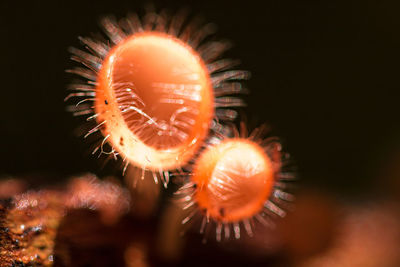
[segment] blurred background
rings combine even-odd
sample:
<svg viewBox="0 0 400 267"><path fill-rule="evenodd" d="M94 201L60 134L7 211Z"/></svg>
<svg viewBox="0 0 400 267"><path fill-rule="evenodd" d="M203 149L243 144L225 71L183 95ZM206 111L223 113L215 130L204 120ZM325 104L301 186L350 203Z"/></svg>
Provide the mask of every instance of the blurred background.
<svg viewBox="0 0 400 267"><path fill-rule="evenodd" d="M400 50L400 3L396 1L334 1L284 0L254 1L161 1L152 1L157 9L168 8L172 13L186 6L196 15L202 15L206 22L214 22L218 27L217 37L230 40L235 45L224 56L241 60L240 68L252 71L252 77L246 84L252 92L245 98L249 106L244 110L250 128L266 123L272 126L274 134L280 136L298 166L299 185L297 207L279 227L278 231L260 231L252 241L202 244L196 235L188 240L173 260L158 259L151 264L163 262L174 265L203 265L242 264L271 266L399 266L400 230L399 216L400 172L399 68ZM76 65L69 59L68 46L81 47L77 37L99 32L98 20L105 15L114 15L119 19L131 11L143 14L145 1L0 1L1 65L0 145L1 149L0 179L16 178L27 180L28 186L36 188L65 182L70 176L90 172L100 177L113 176L123 182L120 169L110 163L102 168L97 157L90 155L86 141L74 135L74 130L83 122L65 111L66 105L63 100L67 94L66 87L75 78L64 71ZM156 225L161 224L167 205L161 204L147 220ZM153 230L147 226L143 231L153 236Z"/></svg>

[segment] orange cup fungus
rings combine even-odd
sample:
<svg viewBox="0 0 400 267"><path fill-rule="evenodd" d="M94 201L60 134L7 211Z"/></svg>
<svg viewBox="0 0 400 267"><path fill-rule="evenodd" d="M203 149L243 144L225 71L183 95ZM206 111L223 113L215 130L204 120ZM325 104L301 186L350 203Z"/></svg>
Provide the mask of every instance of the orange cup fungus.
<svg viewBox="0 0 400 267"><path fill-rule="evenodd" d="M264 152L260 146L252 142L245 139L228 139L217 145L209 147L202 153L196 163L191 179L197 186L197 190L195 194L195 199L200 209L206 210L210 217L223 222L233 222L252 217L259 212L270 195L273 188L275 177L274 168L270 159Z"/></svg>
<svg viewBox="0 0 400 267"><path fill-rule="evenodd" d="M214 99L211 82L205 64L190 47L181 41L168 35L155 32L144 32L132 36L114 47L108 54L98 75L98 82L96 89L95 112L100 115L97 117L98 123L106 122L102 132L112 144L113 148L121 153L137 166L144 166L150 170L169 169L174 169L183 165L193 156L207 135L214 111Z"/></svg>
<svg viewBox="0 0 400 267"><path fill-rule="evenodd" d="M204 232L210 222L216 223L216 233L217 241L221 240L222 230L228 239L233 228L235 238L240 238L240 229L242 225L247 233L251 236L253 232L254 219L263 225L270 227L274 225L273 221L274 217L283 217L286 213L285 209L293 199L293 195L285 191L291 186L288 182L295 178L288 168L287 154L282 151L282 147L277 138L273 137L262 139L260 137L265 129L261 127L255 130L248 137L244 125L241 134L233 128L233 138L224 137L214 138L212 144L206 146L195 161L188 180L176 193L183 205L183 209L188 211L188 215L183 219L182 224L192 221L199 215L203 217L200 232Z"/></svg>
<svg viewBox="0 0 400 267"><path fill-rule="evenodd" d="M180 16L168 18L161 14L150 13L141 21L135 14L117 23L113 18L104 18L103 23L104 30L109 38L108 42L87 38L80 38L90 53L74 48L71 49L72 59L83 64L83 68L75 68L69 71L86 79L86 82L74 84L71 89L77 91L66 98L85 97L72 109L75 115L89 115L88 120L95 119L97 125L89 131L86 136L98 131L102 132L103 138L93 153L119 155L125 162L125 169L130 163L144 170L150 170L163 176L169 176L165 172L183 167L194 157L206 138L211 127L220 127L218 120L233 120L236 116L236 112L228 108L243 105L243 101L231 95L246 92L239 81L248 78L248 72L229 69L237 63L231 60L216 60L228 46L227 42L205 41L213 29L209 25L196 29L190 23L184 28L184 17ZM103 146L108 143L112 148L107 153ZM83 103L93 101L94 105Z"/></svg>

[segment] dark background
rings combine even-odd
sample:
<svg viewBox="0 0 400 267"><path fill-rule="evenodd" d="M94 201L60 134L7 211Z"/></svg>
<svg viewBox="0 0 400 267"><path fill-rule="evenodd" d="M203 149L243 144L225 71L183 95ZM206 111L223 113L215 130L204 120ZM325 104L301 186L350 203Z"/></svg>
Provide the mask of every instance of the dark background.
<svg viewBox="0 0 400 267"><path fill-rule="evenodd" d="M241 68L252 71L252 78L247 84L251 91L245 113L252 128L266 121L285 142L286 147L296 160L302 184L329 189L339 194L354 195L377 192L375 184L384 174L392 179L397 178L395 173L388 171L395 166L400 152L400 126L398 106L400 29L399 5L397 1L303 1L296 0L244 1L154 1L157 8L168 8L172 11L188 6L193 12L218 25L218 36L232 41L234 46L225 56L242 60ZM97 159L87 154L87 145L83 139L74 136L73 131L83 121L73 118L65 109L64 98L67 94L66 87L74 78L64 70L76 65L69 60L68 46L80 47L77 37L100 31L98 21L104 15L113 14L120 18L130 12L143 12L144 1L1 1L1 64L0 145L1 149L0 176L33 176L45 175L62 179L74 174L89 171L102 176L111 170L101 169Z"/></svg>

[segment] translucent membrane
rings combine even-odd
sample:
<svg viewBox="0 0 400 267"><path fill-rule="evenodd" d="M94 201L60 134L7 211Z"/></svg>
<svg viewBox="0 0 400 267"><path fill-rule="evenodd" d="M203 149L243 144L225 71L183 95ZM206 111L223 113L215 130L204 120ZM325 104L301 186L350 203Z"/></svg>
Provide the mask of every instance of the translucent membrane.
<svg viewBox="0 0 400 267"><path fill-rule="evenodd" d="M192 182L196 184L196 191L194 199L197 203L198 207L215 220L222 222L237 222L254 216L262 210L267 199L269 198L273 188L275 171L271 161L261 146L251 141L241 138L235 138L233 139L227 139L221 143L207 148L200 156L193 171Z"/></svg>
<svg viewBox="0 0 400 267"><path fill-rule="evenodd" d="M211 121L214 116L214 99L213 90L208 71L202 60L194 50L179 39L161 32L145 32L137 33L122 41L111 49L105 58L97 77L95 108L97 123L103 126L101 130L114 149L131 162L138 166L153 170L166 170L180 167L192 158L208 133Z"/></svg>

